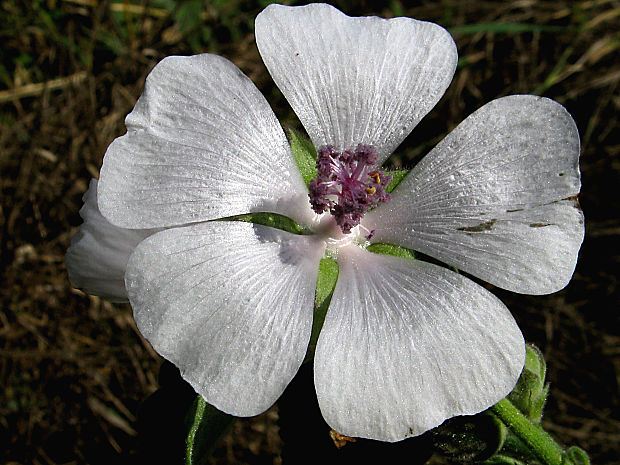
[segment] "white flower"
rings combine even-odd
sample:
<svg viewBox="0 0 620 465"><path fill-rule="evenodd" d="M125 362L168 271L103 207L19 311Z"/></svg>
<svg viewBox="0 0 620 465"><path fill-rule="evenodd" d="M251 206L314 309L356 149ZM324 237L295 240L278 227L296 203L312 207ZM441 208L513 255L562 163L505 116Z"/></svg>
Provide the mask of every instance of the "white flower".
<svg viewBox="0 0 620 465"><path fill-rule="evenodd" d="M84 222L77 234L73 238L66 257L69 279L74 287L79 288L90 294L101 296L112 302L128 302L124 279L127 263L130 255L139 243L147 237L160 229L147 230L119 228L113 225L102 216L97 206L97 180L91 179L89 188L82 198L84 205L80 211L80 215Z"/></svg>
<svg viewBox="0 0 620 465"><path fill-rule="evenodd" d="M395 441L424 432L453 416L481 412L511 392L524 363L524 338L506 307L492 294L463 275L424 261L374 254L361 247L369 230L372 240L414 249L502 288L521 293L542 294L562 289L571 278L584 232L582 215L574 199L580 188L578 132L572 119L561 105L545 98L523 95L497 99L472 114L420 162L392 193L392 200L367 213L349 235L343 234L327 212L317 219L283 131L264 98L248 78L226 59L207 54L190 57L169 57L155 67L133 112L126 119L128 133L110 144L101 171L97 204L108 223L91 246L106 248L107 228L143 229L165 228L139 243L129 258L125 275L126 288L139 329L161 355L175 363L195 390L220 410L240 417L258 414L274 403L300 367L310 338L318 263L327 251L338 259L339 277L317 345L314 366L316 391L323 415L331 427L345 435ZM381 164L443 95L457 66L457 51L451 36L438 25L409 19L352 18L323 3L301 7L269 6L256 18L256 40L267 69L301 120L316 147L332 146L339 151L372 145ZM316 234L298 235L260 225L234 221L209 221L251 212L274 212L290 217ZM68 269L81 270L88 254L69 256ZM117 239L130 246L124 258L141 238ZM119 255L117 270L125 267Z"/></svg>

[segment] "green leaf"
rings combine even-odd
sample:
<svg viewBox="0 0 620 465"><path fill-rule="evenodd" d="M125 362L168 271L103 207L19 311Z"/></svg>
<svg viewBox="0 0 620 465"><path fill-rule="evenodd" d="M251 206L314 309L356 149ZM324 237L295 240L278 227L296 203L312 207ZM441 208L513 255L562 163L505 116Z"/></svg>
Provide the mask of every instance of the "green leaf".
<svg viewBox="0 0 620 465"><path fill-rule="evenodd" d="M392 180L386 188L386 192L391 193L400 183L409 172L408 170L393 170L391 171L386 171L385 174L392 175Z"/></svg>
<svg viewBox="0 0 620 465"><path fill-rule="evenodd" d="M177 3L176 1L172 0L152 0L152 5L155 7L166 9L169 13L172 13L176 7Z"/></svg>
<svg viewBox="0 0 620 465"><path fill-rule="evenodd" d="M126 45L120 37L114 33L100 29L95 32L95 36L98 42L102 44L104 48L105 48L111 51L116 55L121 56L125 54L127 50Z"/></svg>
<svg viewBox="0 0 620 465"><path fill-rule="evenodd" d="M317 176L316 163L317 153L311 141L298 132L292 129L288 129L289 140L293 155L299 170L306 185Z"/></svg>
<svg viewBox="0 0 620 465"><path fill-rule="evenodd" d="M399 0L391 0L389 4L389 8L392 12L393 16L396 17L406 16L406 14L402 4Z"/></svg>
<svg viewBox="0 0 620 465"><path fill-rule="evenodd" d="M448 29L451 34L466 34L489 33L498 33L502 34L538 32L564 32L573 28L562 26L554 26L524 23L502 22L490 22L484 23L470 24L452 27Z"/></svg>
<svg viewBox="0 0 620 465"><path fill-rule="evenodd" d="M189 430L186 441L186 465L201 465L206 464L209 456L213 451L220 439L228 430L234 421L236 417L221 412L209 404L198 394L188 415L187 420L189 424Z"/></svg>
<svg viewBox="0 0 620 465"><path fill-rule="evenodd" d="M194 28L199 25L202 19L201 16L203 6L202 4L202 0L184 0L174 14L174 18L180 32L184 33Z"/></svg>
<svg viewBox="0 0 620 465"><path fill-rule="evenodd" d="M320 261L316 287L314 313L313 323L311 337L305 359L306 362L313 358L319 334L323 324L337 281L339 270L336 260L329 258L324 258Z"/></svg>
<svg viewBox="0 0 620 465"><path fill-rule="evenodd" d="M366 250L374 253L399 257L401 258L414 259L416 258L415 252L409 249L402 247L390 244L382 243L374 243L369 245Z"/></svg>

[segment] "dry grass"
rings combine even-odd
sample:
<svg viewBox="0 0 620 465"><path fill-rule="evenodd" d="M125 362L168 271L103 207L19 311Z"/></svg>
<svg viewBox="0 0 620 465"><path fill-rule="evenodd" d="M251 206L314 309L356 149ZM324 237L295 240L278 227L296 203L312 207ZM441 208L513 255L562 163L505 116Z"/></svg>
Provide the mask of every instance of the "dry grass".
<svg viewBox="0 0 620 465"><path fill-rule="evenodd" d="M229 57L260 86L286 125L299 125L265 71L254 44L251 26L259 7L250 1L222 1L223 8L203 7L199 25L189 29L178 14L171 16L157 1L26 0L0 3L0 39L2 43L0 77L0 251L2 279L0 322L0 463L28 464L134 463L137 459L136 419L140 402L157 388L158 358L137 332L128 306L116 306L71 289L67 279L63 255L80 222L78 211L90 177L96 176L107 145L124 131L123 118L133 107L149 70L165 55L213 51ZM409 166L474 109L499 96L517 93L539 93L561 102L575 118L582 138L583 191L580 200L586 216L587 232L575 277L567 289L547 297L526 297L495 291L512 309L528 341L538 344L547 357L552 388L545 426L562 443L581 446L589 451L595 464L619 463L620 423L618 412L618 379L620 364L618 319L620 247L620 143L618 129L620 66L618 62L620 2L613 0L562 2L548 0L420 2L410 9L397 0L377 9L371 2L336 2L348 14L406 15L437 22L453 29L462 63L443 100L405 142L394 162ZM277 411L272 410L257 418L238 422L215 454L216 463L280 463L282 444L277 437ZM210 38L195 38L209 28Z"/></svg>

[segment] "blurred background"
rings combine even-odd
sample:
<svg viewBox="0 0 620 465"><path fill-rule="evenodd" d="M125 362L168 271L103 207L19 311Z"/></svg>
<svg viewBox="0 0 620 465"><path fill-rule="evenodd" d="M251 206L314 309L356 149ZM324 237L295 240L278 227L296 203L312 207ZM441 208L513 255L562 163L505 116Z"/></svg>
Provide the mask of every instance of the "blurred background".
<svg viewBox="0 0 620 465"><path fill-rule="evenodd" d="M0 259L2 276L0 318L0 464L97 464L136 463L139 443L136 432L141 402L157 389L160 359L137 332L129 306L114 305L70 288L63 255L81 222L78 212L90 178L96 177L108 143L125 132L124 117L132 109L151 68L166 55L208 52L224 55L242 69L265 94L284 126L302 128L266 71L255 46L253 24L256 14L270 2L245 0L0 0ZM561 443L586 448L595 464L620 463L620 416L618 410L618 379L620 368L620 328L618 324L620 245L620 142L618 124L620 69L620 0L559 1L555 0L390 1L382 2L340 0L332 3L349 15L409 16L439 23L451 32L458 46L460 59L455 78L444 97L399 149L393 165L409 167L477 107L501 96L521 93L542 95L559 101L573 116L581 134L583 186L580 201L586 217L586 235L574 278L566 289L550 296L521 296L494 289L515 315L528 341L537 345L546 355L551 392L544 420L545 428ZM238 420L216 451L210 463L281 464L283 442L279 435L278 411L276 406L257 418ZM448 463L437 456L432 463Z"/></svg>

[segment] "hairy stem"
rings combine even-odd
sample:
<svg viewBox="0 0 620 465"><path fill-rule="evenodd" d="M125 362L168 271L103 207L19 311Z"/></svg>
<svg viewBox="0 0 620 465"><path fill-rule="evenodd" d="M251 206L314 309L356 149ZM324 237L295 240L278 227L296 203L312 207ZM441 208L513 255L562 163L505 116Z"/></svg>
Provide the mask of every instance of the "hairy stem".
<svg viewBox="0 0 620 465"><path fill-rule="evenodd" d="M492 407L490 408L512 432L523 441L542 462L546 465L562 465L563 457L563 449L552 437L539 426L534 424L527 418L507 399L503 399Z"/></svg>

